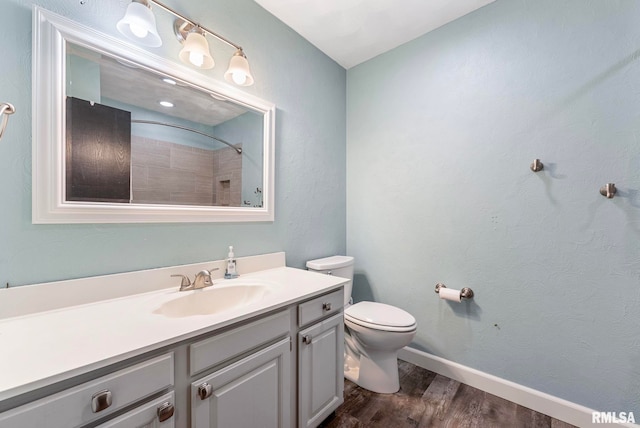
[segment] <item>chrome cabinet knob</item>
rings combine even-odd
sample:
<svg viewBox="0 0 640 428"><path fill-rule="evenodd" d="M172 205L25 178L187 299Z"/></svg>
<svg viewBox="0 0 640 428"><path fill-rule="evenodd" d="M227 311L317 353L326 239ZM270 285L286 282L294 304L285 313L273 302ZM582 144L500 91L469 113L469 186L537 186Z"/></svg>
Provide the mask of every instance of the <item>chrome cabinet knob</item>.
<svg viewBox="0 0 640 428"><path fill-rule="evenodd" d="M107 390L103 390L93 394L91 401L91 408L93 413L97 413L106 409L111 406L112 402L112 395L111 391Z"/></svg>
<svg viewBox="0 0 640 428"><path fill-rule="evenodd" d="M157 414L159 422L163 422L169 419L174 415L175 409L174 405L170 402L166 402L159 406L157 410Z"/></svg>
<svg viewBox="0 0 640 428"><path fill-rule="evenodd" d="M304 335L302 339L302 342L307 345L312 343L312 336L310 335Z"/></svg>
<svg viewBox="0 0 640 428"><path fill-rule="evenodd" d="M204 383L198 387L198 396L199 396L201 400L205 400L211 396L213 392L213 389L211 385L207 383Z"/></svg>
<svg viewBox="0 0 640 428"><path fill-rule="evenodd" d="M329 312L327 311L331 311L332 307L331 303L327 302L324 302L322 308L323 310Z"/></svg>

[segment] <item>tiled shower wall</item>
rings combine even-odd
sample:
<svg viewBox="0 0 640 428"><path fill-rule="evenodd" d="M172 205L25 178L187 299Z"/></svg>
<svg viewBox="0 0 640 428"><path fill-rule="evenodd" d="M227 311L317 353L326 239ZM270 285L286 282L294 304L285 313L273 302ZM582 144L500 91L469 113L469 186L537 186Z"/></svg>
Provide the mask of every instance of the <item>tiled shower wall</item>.
<svg viewBox="0 0 640 428"><path fill-rule="evenodd" d="M131 145L132 161L132 202L141 203L235 206L241 206L242 172L242 157L230 148L209 150L186 146L132 135Z"/></svg>

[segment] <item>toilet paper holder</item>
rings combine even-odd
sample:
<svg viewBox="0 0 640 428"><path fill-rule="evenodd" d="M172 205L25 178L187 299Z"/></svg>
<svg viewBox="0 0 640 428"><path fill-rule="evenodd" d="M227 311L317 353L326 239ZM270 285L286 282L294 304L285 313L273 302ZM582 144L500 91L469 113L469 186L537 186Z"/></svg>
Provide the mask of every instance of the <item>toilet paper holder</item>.
<svg viewBox="0 0 640 428"><path fill-rule="evenodd" d="M465 299L470 299L474 297L474 293L472 289L468 287L463 287L460 292L460 296ZM446 285L445 285L441 283L437 283L435 286L435 293L439 293L440 289L443 288L447 288Z"/></svg>

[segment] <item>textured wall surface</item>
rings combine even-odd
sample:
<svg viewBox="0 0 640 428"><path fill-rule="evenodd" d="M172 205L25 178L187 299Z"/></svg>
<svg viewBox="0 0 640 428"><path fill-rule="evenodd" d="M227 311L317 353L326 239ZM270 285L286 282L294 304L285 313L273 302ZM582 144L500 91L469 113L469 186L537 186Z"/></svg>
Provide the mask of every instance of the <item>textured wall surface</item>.
<svg viewBox="0 0 640 428"><path fill-rule="evenodd" d="M640 412L640 58L640 2L633 0L590 1L580 0L500 0L347 72L347 251L356 258L355 296L394 304L414 314L419 324L413 347L598 410ZM477 293L473 302L458 304L439 300L433 289L438 281L454 288L470 287ZM597 190L607 182L615 182L620 192L614 199L605 199ZM528 169L534 159L540 157L546 168L537 174Z"/></svg>
<svg viewBox="0 0 640 428"><path fill-rule="evenodd" d="M346 71L251 0L205 2L198 0L165 0L166 4L243 46L250 61L256 84L245 91L276 104L276 180L275 223L97 225L31 225L31 39L32 5L36 4L107 33L118 35L114 25L123 15L130 0L85 0L84 5L78 0L0 0L0 61L3 70L0 82L0 102L12 102L17 109L0 144L0 284L18 285L225 258L228 245L233 245L237 256L286 250L289 265L302 267L307 259L345 252L345 120ZM177 59L181 47L172 34L172 17L168 14L156 9L156 17L164 45L153 52ZM217 66L206 74L221 81L233 49L210 41Z"/></svg>

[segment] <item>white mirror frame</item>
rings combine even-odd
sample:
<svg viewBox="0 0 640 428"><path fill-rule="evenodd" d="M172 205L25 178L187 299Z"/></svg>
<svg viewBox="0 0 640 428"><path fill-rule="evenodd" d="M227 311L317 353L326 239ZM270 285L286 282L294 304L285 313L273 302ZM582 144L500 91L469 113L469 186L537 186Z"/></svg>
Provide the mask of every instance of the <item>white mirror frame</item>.
<svg viewBox="0 0 640 428"><path fill-rule="evenodd" d="M265 222L274 220L274 193L275 105L209 78L179 64L153 54L119 39L98 32L91 28L35 6L33 13L33 93L32 222L36 224L89 223L153 223L186 222ZM131 204L71 202L65 200L65 86L66 41L106 54L114 55L145 67L189 82L196 87L219 94L247 108L263 115L263 207L234 207L146 204Z"/></svg>

